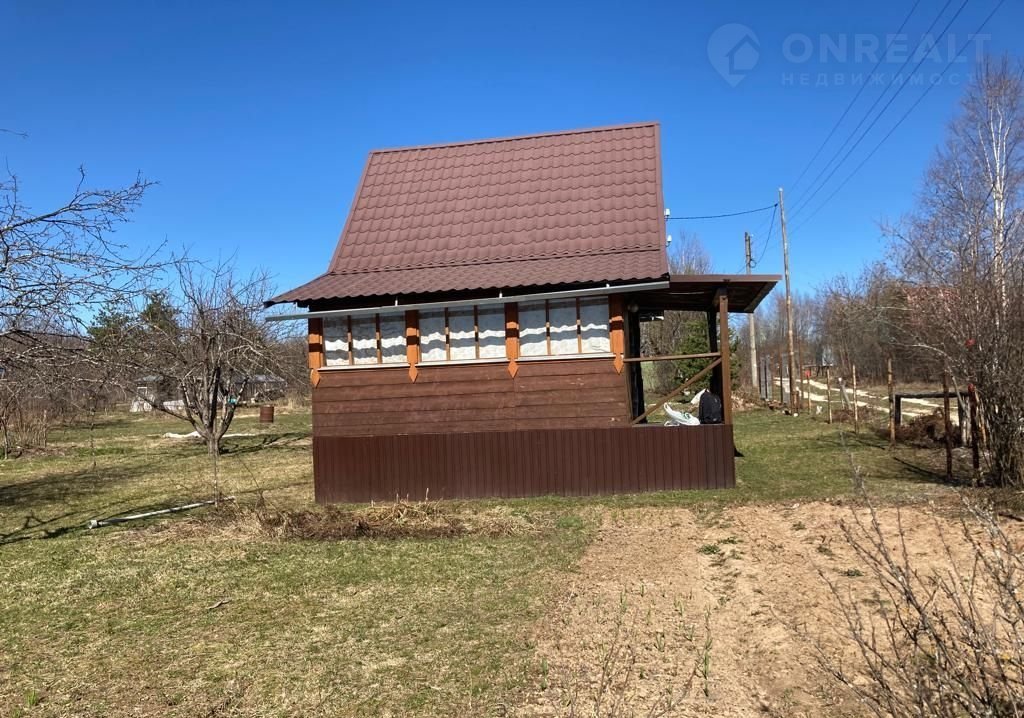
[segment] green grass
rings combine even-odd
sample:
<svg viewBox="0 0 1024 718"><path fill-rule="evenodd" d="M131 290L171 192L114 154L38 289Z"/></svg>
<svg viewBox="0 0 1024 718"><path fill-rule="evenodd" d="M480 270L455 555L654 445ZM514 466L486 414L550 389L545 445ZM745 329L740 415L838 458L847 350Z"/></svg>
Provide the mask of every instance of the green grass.
<svg viewBox="0 0 1024 718"><path fill-rule="evenodd" d="M502 502L540 519L541 531L515 537L321 542L286 540L201 522L205 510L96 530L85 529L88 520L203 498L212 495L212 464L202 445L160 438L167 431L183 433L189 428L163 416L106 415L53 432L46 452L0 462L0 715L62 716L325 715L364 716L493 715L536 675L530 636L588 544L600 507L689 506L708 512L733 503L806 501L851 495L850 456L871 477L874 493L894 501L934 496L933 455L908 448L893 454L874 436L847 437L845 450L837 426L755 410L737 415L738 486L735 490L682 492L586 499L548 498ZM222 491L250 504L262 495L272 509L310 508L312 492L308 413L279 412L275 425L259 425L254 414L239 416L231 432L256 434L229 440L218 465ZM486 509L498 501L468 503L469 510Z"/></svg>

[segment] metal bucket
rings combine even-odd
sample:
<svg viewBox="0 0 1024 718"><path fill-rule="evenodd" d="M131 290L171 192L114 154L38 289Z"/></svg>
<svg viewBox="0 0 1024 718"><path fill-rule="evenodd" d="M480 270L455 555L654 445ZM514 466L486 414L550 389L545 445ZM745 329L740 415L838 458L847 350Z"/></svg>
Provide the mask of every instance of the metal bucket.
<svg viewBox="0 0 1024 718"><path fill-rule="evenodd" d="M274 405L260 406L259 419L259 423L274 423L275 409Z"/></svg>

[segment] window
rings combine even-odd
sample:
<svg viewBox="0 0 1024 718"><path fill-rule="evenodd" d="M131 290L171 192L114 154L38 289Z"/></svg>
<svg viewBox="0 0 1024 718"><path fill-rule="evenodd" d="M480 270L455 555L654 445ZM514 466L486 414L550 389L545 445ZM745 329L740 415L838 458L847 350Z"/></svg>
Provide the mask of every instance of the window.
<svg viewBox="0 0 1024 718"><path fill-rule="evenodd" d="M444 361L447 357L447 348L445 314L445 310L433 310L429 311L420 311L419 316L421 361Z"/></svg>
<svg viewBox="0 0 1024 718"><path fill-rule="evenodd" d="M349 348L348 317L331 317L323 320L323 344L325 366L349 365L350 361Z"/></svg>
<svg viewBox="0 0 1024 718"><path fill-rule="evenodd" d="M519 323L520 355L524 357L529 356L540 356L549 354L547 347L546 312L546 305L544 301L519 304Z"/></svg>
<svg viewBox="0 0 1024 718"><path fill-rule="evenodd" d="M580 300L581 353L609 353L611 350L609 328L609 306L606 296L597 298L584 298Z"/></svg>
<svg viewBox="0 0 1024 718"><path fill-rule="evenodd" d="M479 343L479 358L506 358L505 305L485 305L477 308L477 319Z"/></svg>
<svg viewBox="0 0 1024 718"><path fill-rule="evenodd" d="M448 310L449 360L465 360L477 358L476 341L476 333L473 306L464 308L452 308Z"/></svg>
<svg viewBox="0 0 1024 718"><path fill-rule="evenodd" d="M428 310L419 312L421 358L422 362L470 361L481 359L501 359L506 357L504 305L493 305L452 307L442 310Z"/></svg>
<svg viewBox="0 0 1024 718"><path fill-rule="evenodd" d="M519 310L520 355L524 357L545 356L564 356L610 352L609 317L608 301L606 297L591 298L577 298L520 303Z"/></svg>
<svg viewBox="0 0 1024 718"><path fill-rule="evenodd" d="M352 317L330 317L323 321L324 362L326 367L345 366L355 366L402 363L406 362L406 326L403 312L375 315L364 315Z"/></svg>
<svg viewBox="0 0 1024 718"><path fill-rule="evenodd" d="M587 297L523 302L518 304L520 357L575 356L610 352L608 297ZM468 305L419 311L420 354L423 363L506 359L505 304ZM405 311L392 311L379 314L324 318L323 323L324 362L326 367L369 366L404 364L407 360Z"/></svg>

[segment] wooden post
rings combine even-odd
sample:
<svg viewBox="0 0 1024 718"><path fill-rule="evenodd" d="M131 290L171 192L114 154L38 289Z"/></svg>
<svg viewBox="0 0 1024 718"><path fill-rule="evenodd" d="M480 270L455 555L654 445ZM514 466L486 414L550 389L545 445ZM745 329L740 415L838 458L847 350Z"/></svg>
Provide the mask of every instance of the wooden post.
<svg viewBox="0 0 1024 718"><path fill-rule="evenodd" d="M827 423L832 425L833 421L832 405L831 396L831 366L826 366L826 391L827 413Z"/></svg>
<svg viewBox="0 0 1024 718"><path fill-rule="evenodd" d="M951 482L953 478L953 456L952 433L952 423L950 413L951 410L949 392L949 374L948 370L944 370L942 375L943 387L944 427L944 433L946 457L946 477L947 481Z"/></svg>
<svg viewBox="0 0 1024 718"><path fill-rule="evenodd" d="M812 408L811 391L809 372L806 369L801 372L801 383L804 388L806 399L806 405L809 416L811 415L813 407Z"/></svg>
<svg viewBox="0 0 1024 718"><path fill-rule="evenodd" d="M519 341L518 303L512 302L505 304L506 354L509 361L508 370L510 376L515 377L518 370L518 362L520 346Z"/></svg>
<svg viewBox="0 0 1024 718"><path fill-rule="evenodd" d="M706 316L708 337L709 351L713 353L722 351L719 345L719 335L717 325L717 308L707 311ZM711 376L709 380L709 390L720 398L722 398L722 390L720 382L720 373L717 369ZM713 301L713 305L718 302L717 295Z"/></svg>
<svg viewBox="0 0 1024 718"><path fill-rule="evenodd" d="M415 310L409 310L405 312L406 330L406 348L407 362L409 365L409 376L411 381L415 382L418 376L419 370L417 366L421 359L421 352L419 326L418 318L420 314Z"/></svg>
<svg viewBox="0 0 1024 718"><path fill-rule="evenodd" d="M888 391L889 413L889 436L890 448L894 447L896 436L895 429L896 425L895 420L895 399L894 384L892 366L892 359L888 356L886 364Z"/></svg>
<svg viewBox="0 0 1024 718"><path fill-rule="evenodd" d="M625 316L625 303L622 294L617 294L609 297L610 316L609 320L610 340L610 348L614 355L614 365L616 372L621 374L624 367L625 349Z"/></svg>
<svg viewBox="0 0 1024 718"><path fill-rule="evenodd" d="M726 425L732 425L731 373L730 340L728 322L728 296L726 292L721 291L718 298L719 310L719 330L720 334L719 347L721 362L719 369L721 376L721 397L723 408L723 420Z"/></svg>
<svg viewBox="0 0 1024 718"><path fill-rule="evenodd" d="M856 367L855 363L852 367L852 384L853 406L853 411L854 427L855 433L859 433L859 414L857 392L857 378Z"/></svg>
<svg viewBox="0 0 1024 718"><path fill-rule="evenodd" d="M752 311L748 316L748 334L750 373L753 392L759 392L756 345L756 331L754 314ZM751 275L752 267L752 254L751 237L748 232L744 233L746 265L746 273Z"/></svg>
<svg viewBox="0 0 1024 718"><path fill-rule="evenodd" d="M804 376L802 356L802 345L798 348L797 359L797 367L798 375L794 378L798 383L799 389L797 408L797 410L802 410L804 405L807 392L804 385ZM791 381L794 380L791 376Z"/></svg>
<svg viewBox="0 0 1024 718"><path fill-rule="evenodd" d="M790 405L791 411L796 405L796 396L794 362L794 326L790 282L789 251L785 211L783 194L783 190L780 186L779 192L780 226L781 230L784 265L785 287L785 301L787 317L787 331L788 365L790 380Z"/></svg>
<svg viewBox="0 0 1024 718"><path fill-rule="evenodd" d="M310 370L310 377L313 387L317 386L320 380L320 370L324 365L323 324L323 318L310 318L308 321L308 366ZM351 343L348 348L351 355Z"/></svg>
<svg viewBox="0 0 1024 718"><path fill-rule="evenodd" d="M972 382L968 386L969 407L970 415L970 441L972 449L972 466L976 476L980 468L980 439L978 423L978 406L976 389Z"/></svg>
<svg viewBox="0 0 1024 718"><path fill-rule="evenodd" d="M781 356L777 358L776 365L778 375L778 379L780 395L780 403L784 405L785 403L784 381Z"/></svg>

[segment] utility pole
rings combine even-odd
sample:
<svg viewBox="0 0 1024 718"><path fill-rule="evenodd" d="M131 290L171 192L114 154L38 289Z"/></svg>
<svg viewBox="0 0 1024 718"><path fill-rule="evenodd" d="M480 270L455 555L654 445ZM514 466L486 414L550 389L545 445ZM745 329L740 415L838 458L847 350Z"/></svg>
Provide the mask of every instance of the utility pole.
<svg viewBox="0 0 1024 718"><path fill-rule="evenodd" d="M749 349L749 356L750 374L753 388L756 392L759 388L756 352L756 334L754 316L753 312L748 315ZM751 237L748 232L744 232L744 237L745 243L746 273L750 276L752 269L752 256Z"/></svg>
<svg viewBox="0 0 1024 718"><path fill-rule="evenodd" d="M783 193L783 189L779 187L779 203L784 263L786 298L787 328L787 339L789 356L788 360L790 400L790 406L797 406L797 391L795 385L794 344L793 321L789 260L789 253Z"/></svg>

